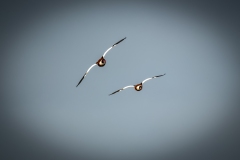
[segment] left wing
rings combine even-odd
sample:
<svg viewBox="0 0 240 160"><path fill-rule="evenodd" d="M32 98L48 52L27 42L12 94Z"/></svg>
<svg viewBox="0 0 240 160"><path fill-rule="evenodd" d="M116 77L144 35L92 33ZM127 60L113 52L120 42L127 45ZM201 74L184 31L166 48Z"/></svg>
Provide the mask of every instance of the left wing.
<svg viewBox="0 0 240 160"><path fill-rule="evenodd" d="M121 91L125 89L131 87L135 87L132 85L128 86L127 86L114 92L108 95L111 95Z"/></svg>
<svg viewBox="0 0 240 160"><path fill-rule="evenodd" d="M98 64L93 64L87 71L84 75L79 82L76 87L80 84L85 77L91 69L92 68Z"/></svg>

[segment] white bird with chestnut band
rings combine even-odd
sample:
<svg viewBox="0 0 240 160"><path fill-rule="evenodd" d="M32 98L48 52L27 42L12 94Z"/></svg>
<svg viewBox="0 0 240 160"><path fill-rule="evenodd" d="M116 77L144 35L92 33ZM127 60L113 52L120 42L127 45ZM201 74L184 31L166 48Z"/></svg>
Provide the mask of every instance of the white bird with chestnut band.
<svg viewBox="0 0 240 160"><path fill-rule="evenodd" d="M106 62L105 58L104 58L109 51L114 47L116 46L124 40L126 39L126 37L122 39L113 45L105 51L103 55L96 63L91 66L90 67L87 71L83 76L79 82L76 87L81 83L88 73L94 66L99 65L97 66L101 67L105 66Z"/></svg>
<svg viewBox="0 0 240 160"><path fill-rule="evenodd" d="M141 91L142 90L142 86L143 84L144 83L149 80L159 77L166 75L164 73L163 75L153 76L155 77L148 78L144 80L140 83L135 85L130 85L116 91L108 95L112 95L125 89L132 87L135 87L133 88L137 91Z"/></svg>

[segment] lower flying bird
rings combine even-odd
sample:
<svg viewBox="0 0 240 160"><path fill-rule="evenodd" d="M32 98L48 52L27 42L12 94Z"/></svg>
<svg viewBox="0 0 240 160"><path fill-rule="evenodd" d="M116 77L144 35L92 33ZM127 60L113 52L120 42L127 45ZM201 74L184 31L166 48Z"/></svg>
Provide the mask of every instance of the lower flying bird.
<svg viewBox="0 0 240 160"><path fill-rule="evenodd" d="M144 83L149 80L159 77L166 75L164 73L163 75L153 76L155 77L148 78L142 81L141 83L134 85L127 86L114 92L108 95L111 95L121 91L130 87L135 87L133 88L137 91L141 91L142 89L142 87L143 83Z"/></svg>
<svg viewBox="0 0 240 160"><path fill-rule="evenodd" d="M118 45L116 44L118 44L124 40L126 39L126 37L122 39L116 43L106 50L102 57L94 64L91 66L90 67L79 82L76 87L80 84L85 77L92 68L97 65L100 67L101 67L105 66L106 62L106 60L104 58L108 51L109 51L114 47Z"/></svg>

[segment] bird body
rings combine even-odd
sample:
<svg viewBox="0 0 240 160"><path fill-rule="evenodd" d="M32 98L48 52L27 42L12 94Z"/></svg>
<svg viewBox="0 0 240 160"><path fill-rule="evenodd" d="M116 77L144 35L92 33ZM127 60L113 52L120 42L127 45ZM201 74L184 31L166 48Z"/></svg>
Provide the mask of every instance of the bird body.
<svg viewBox="0 0 240 160"><path fill-rule="evenodd" d="M101 67L105 66L106 62L106 60L102 57L95 63L100 67Z"/></svg>

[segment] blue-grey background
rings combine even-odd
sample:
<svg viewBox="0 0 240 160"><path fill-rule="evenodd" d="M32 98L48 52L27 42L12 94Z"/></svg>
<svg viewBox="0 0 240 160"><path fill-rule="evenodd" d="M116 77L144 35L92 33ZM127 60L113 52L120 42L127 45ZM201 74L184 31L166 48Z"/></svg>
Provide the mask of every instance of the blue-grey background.
<svg viewBox="0 0 240 160"><path fill-rule="evenodd" d="M154 1L41 1L31 2L25 1L13 2L6 1L1 3L1 57L0 61L1 81L1 149L0 153L1 159L179 159L239 159L239 125L240 83L239 68L239 18L240 14L238 2L193 1L189 3ZM98 60L109 47L126 36L126 39L106 55L107 64L102 68L94 67L77 89L75 86L89 67ZM136 84L147 78L166 73L164 77L158 78L145 83L141 92L137 92L131 88L111 96L107 96L114 91L128 85Z"/></svg>

